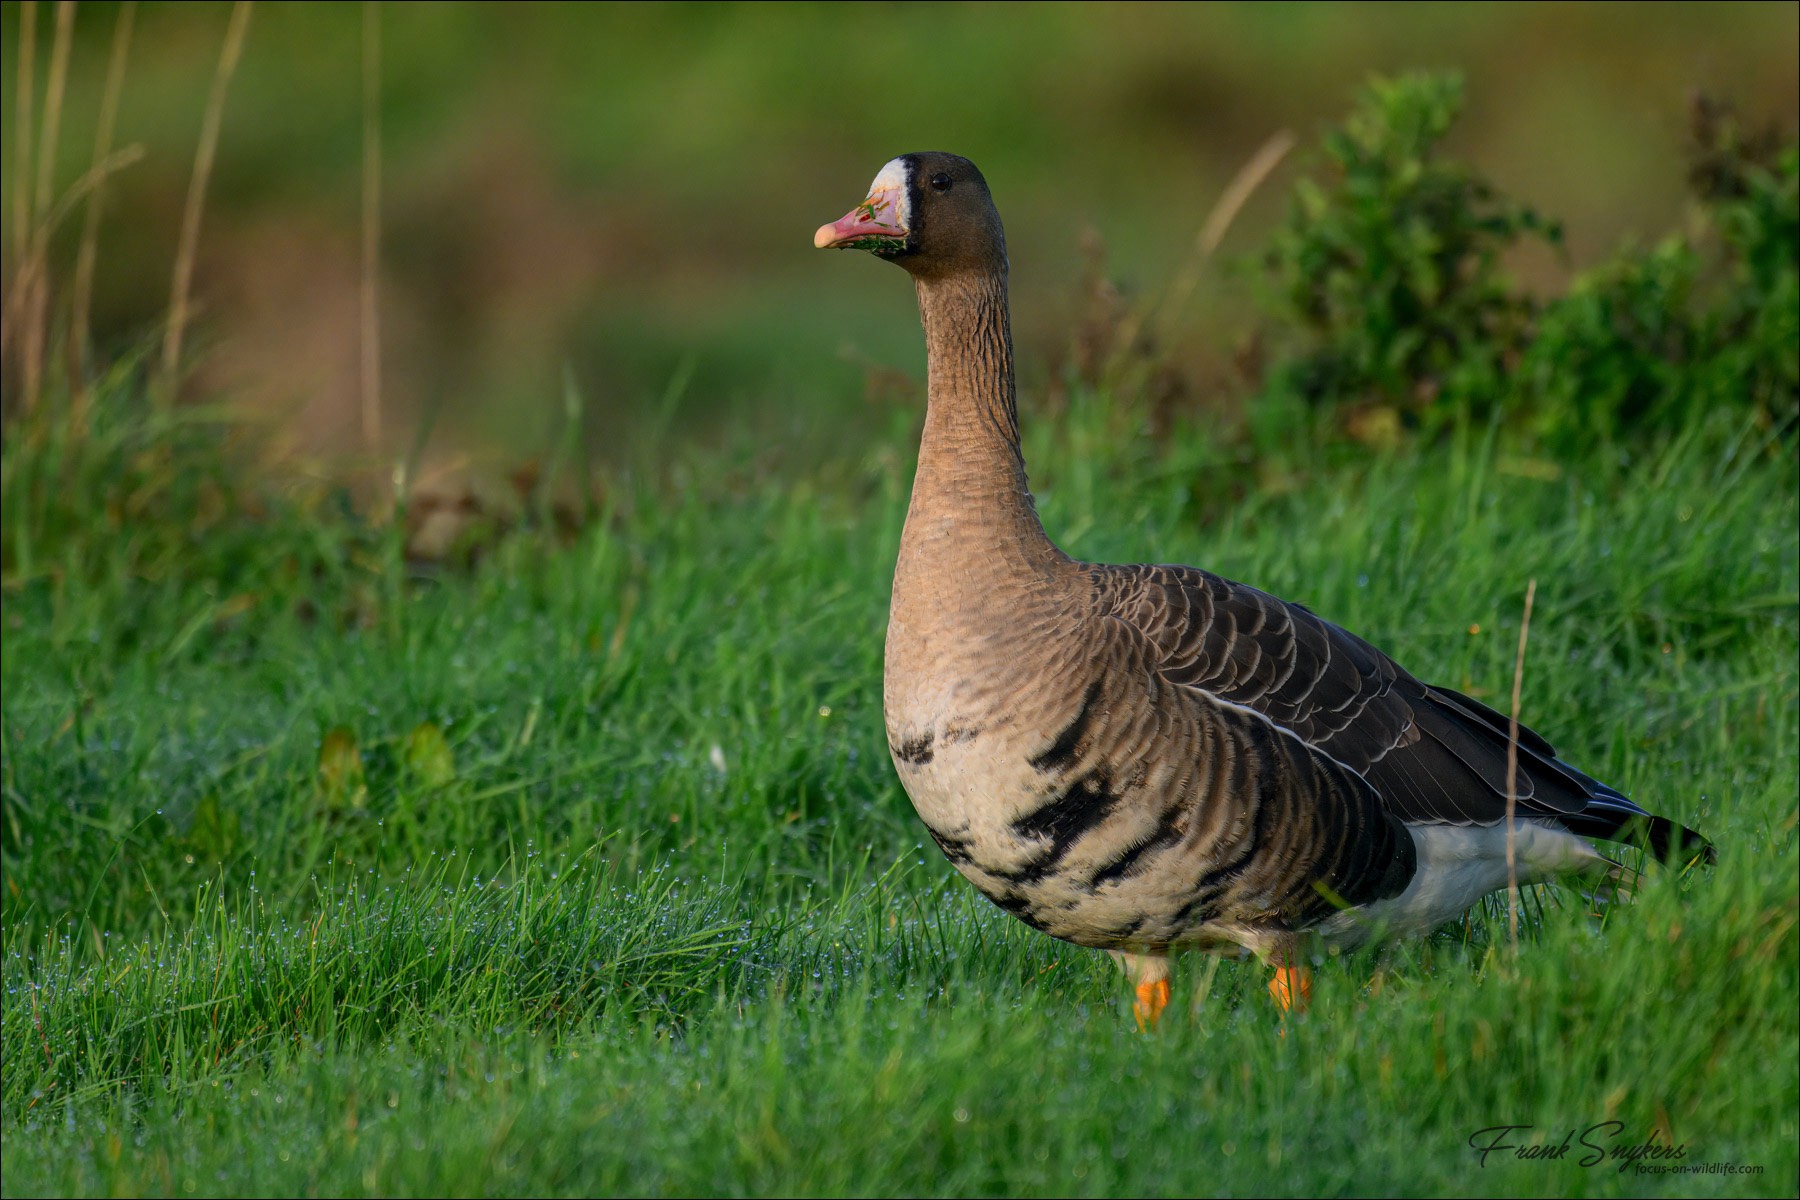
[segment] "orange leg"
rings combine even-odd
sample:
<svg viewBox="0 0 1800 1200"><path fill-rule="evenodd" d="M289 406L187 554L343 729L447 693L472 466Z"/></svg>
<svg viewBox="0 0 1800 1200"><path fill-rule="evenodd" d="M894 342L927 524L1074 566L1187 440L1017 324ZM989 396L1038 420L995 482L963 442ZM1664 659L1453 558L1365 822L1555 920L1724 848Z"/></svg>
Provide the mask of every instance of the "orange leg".
<svg viewBox="0 0 1800 1200"><path fill-rule="evenodd" d="M1167 952L1114 949L1107 952L1135 986L1134 1015L1140 1030L1146 1032L1155 1027L1170 998L1169 963Z"/></svg>
<svg viewBox="0 0 1800 1200"><path fill-rule="evenodd" d="M1303 965L1280 965L1268 986L1271 996L1284 1015L1295 1010L1304 1013L1309 1007L1312 987L1310 969Z"/></svg>
<svg viewBox="0 0 1800 1200"><path fill-rule="evenodd" d="M1169 1003L1170 985L1166 978L1146 979L1137 985L1134 1012L1140 1031L1147 1032L1156 1026L1163 1011Z"/></svg>

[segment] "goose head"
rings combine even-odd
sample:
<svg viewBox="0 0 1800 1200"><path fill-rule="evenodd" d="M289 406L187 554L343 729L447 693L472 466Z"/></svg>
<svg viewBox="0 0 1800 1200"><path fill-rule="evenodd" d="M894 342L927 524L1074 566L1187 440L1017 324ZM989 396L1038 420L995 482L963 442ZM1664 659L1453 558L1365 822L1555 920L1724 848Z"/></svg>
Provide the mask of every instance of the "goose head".
<svg viewBox="0 0 1800 1200"><path fill-rule="evenodd" d="M871 185L866 199L837 221L818 228L814 241L817 248L860 249L901 265L916 277L926 278L967 272L1004 273L1007 258L1002 224L983 176L970 160L942 152L920 152L895 157L884 166Z"/></svg>

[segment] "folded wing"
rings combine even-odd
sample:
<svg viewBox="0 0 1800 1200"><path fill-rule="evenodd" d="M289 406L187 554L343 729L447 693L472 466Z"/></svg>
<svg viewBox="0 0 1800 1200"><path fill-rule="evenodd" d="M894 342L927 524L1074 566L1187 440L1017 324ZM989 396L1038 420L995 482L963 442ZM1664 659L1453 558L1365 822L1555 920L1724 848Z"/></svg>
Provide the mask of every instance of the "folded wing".
<svg viewBox="0 0 1800 1200"><path fill-rule="evenodd" d="M1253 712L1363 777L1379 793L1388 811L1407 823L1491 826L1504 820L1507 808L1509 719L1455 690L1423 684L1375 647L1297 605L1195 568L1156 565L1094 568L1093 580L1103 611L1136 627L1157 647L1162 677ZM1617 792L1558 759L1553 746L1533 731L1520 725L1514 786L1518 816L1554 820L1577 834L1645 844L1661 859L1676 845L1711 854L1703 838L1675 823L1650 815Z"/></svg>

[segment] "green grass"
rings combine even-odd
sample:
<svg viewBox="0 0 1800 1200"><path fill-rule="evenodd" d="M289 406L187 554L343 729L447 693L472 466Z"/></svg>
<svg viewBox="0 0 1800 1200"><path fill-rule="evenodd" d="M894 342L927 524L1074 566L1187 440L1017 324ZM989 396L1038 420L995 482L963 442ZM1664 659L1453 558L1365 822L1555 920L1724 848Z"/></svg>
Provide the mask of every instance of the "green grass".
<svg viewBox="0 0 1800 1200"><path fill-rule="evenodd" d="M1255 965L1183 959L1171 1019L1149 1038L1134 1031L1125 984L1102 955L1043 939L981 901L925 842L886 759L879 701L881 635L917 414L901 411L845 438L830 469L800 478L750 450L640 446L643 469L604 477L593 518L570 537L526 523L464 569L407 566L393 531L347 516L333 493L231 474L203 415L148 429L114 396L80 445L15 424L5 458L3 1036L0 1114L8 1195L68 1193L1219 1193L1792 1194L1800 1180L1796 1016L1797 516L1792 448L1727 415L1652 447L1550 463L1515 438L1473 430L1389 455L1296 439L1252 466L1195 427L1151 441L1138 405L1079 391L1052 417L1027 396L1028 453L1047 526L1072 554L1195 562L1300 601L1382 644L1415 672L1505 704L1526 580L1537 579L1523 714L1572 761L1718 842L1716 869L1646 875L1637 901L1594 918L1573 892L1534 892L1517 962L1491 913L1425 942L1320 963L1314 1009L1280 1036ZM1467 1139L1486 1126L1530 1125L1552 1142L1612 1119L1624 1124L1603 1146L1672 1137L1695 1163L1755 1164L1760 1175L1639 1175L1606 1163L1477 1161Z"/></svg>

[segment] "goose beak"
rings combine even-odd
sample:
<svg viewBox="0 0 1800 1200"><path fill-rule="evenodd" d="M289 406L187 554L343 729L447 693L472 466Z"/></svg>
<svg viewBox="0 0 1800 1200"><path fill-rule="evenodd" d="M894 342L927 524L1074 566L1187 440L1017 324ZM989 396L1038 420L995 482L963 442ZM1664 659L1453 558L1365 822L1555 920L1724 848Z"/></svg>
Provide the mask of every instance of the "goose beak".
<svg viewBox="0 0 1800 1200"><path fill-rule="evenodd" d="M816 248L893 249L909 234L900 216L900 196L897 189L880 188L872 192L867 199L836 222L820 226L815 233L814 242Z"/></svg>

